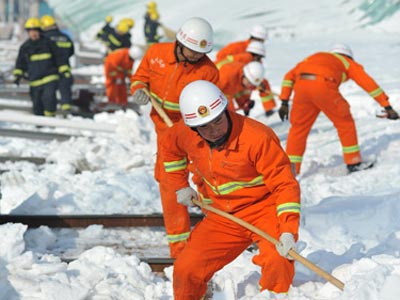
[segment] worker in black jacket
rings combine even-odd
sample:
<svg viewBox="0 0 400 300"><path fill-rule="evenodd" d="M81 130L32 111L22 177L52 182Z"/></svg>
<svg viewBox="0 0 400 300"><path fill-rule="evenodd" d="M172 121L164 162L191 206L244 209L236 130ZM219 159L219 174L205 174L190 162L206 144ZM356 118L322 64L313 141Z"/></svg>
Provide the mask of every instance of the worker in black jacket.
<svg viewBox="0 0 400 300"><path fill-rule="evenodd" d="M44 36L48 37L56 46L58 51L57 57L60 61L61 65L58 70L60 78L58 88L61 95L61 110L66 113L71 111L72 103L72 92L73 78L71 72L71 68L69 59L74 53L74 45L71 39L67 35L60 31L57 25L55 20L52 16L48 15L44 15L40 20L41 24L41 28Z"/></svg>
<svg viewBox="0 0 400 300"><path fill-rule="evenodd" d="M158 33L158 29L161 25L159 21L159 13L158 13L156 4L153 0L147 4L147 10L145 16L144 33L147 45L150 46L155 43L158 43L161 37Z"/></svg>
<svg viewBox="0 0 400 300"><path fill-rule="evenodd" d="M58 68L62 65L57 56L57 48L50 40L41 34L41 26L39 18L31 18L26 21L25 25L29 38L21 45L16 62L16 66L13 73L15 78L14 83L19 85L21 78L28 79L30 86L30 94L33 105L33 113L36 115L55 116L57 105L56 91L59 79Z"/></svg>

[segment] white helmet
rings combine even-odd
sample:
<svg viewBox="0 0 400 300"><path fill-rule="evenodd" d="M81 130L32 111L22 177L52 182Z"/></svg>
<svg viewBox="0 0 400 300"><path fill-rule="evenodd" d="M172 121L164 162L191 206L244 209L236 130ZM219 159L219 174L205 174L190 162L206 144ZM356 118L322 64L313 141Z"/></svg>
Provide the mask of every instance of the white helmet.
<svg viewBox="0 0 400 300"><path fill-rule="evenodd" d="M136 59L138 59L142 57L143 56L143 52L141 48L137 46L133 46L129 49L128 54L129 52L129 57L130 57L135 60Z"/></svg>
<svg viewBox="0 0 400 300"><path fill-rule="evenodd" d="M190 127L195 127L204 125L212 121L222 114L226 109L228 105L228 101L223 92L215 85L208 81L202 80L198 80L187 84L181 93L179 101L181 114L186 125Z"/></svg>
<svg viewBox="0 0 400 300"><path fill-rule="evenodd" d="M248 45L246 49L246 52L249 52L260 56L265 57L265 51L266 53L265 47L263 43L259 41L251 41Z"/></svg>
<svg viewBox="0 0 400 300"><path fill-rule="evenodd" d="M331 51L333 53L337 53L345 55L351 57L349 58L353 58L353 53L351 49L348 45L344 44L336 44L332 46Z"/></svg>
<svg viewBox="0 0 400 300"><path fill-rule="evenodd" d="M264 69L263 65L260 62L254 61L247 64L243 67L243 73L245 77L249 80L252 85L256 86L260 85L262 81L264 78Z"/></svg>
<svg viewBox="0 0 400 300"><path fill-rule="evenodd" d="M253 26L250 32L250 36L256 38L264 40L268 39L267 38L267 29L262 25L257 25Z"/></svg>
<svg viewBox="0 0 400 300"><path fill-rule="evenodd" d="M209 53L213 48L213 30L211 26L205 19L195 17L186 21L181 27L178 31L176 35L176 39L184 46L194 51L201 53Z"/></svg>

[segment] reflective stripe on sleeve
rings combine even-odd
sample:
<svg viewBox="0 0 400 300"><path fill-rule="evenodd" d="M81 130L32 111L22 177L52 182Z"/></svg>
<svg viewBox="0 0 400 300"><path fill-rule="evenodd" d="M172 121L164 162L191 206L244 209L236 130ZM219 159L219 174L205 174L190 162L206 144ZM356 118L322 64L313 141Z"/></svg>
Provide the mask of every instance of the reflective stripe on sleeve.
<svg viewBox="0 0 400 300"><path fill-rule="evenodd" d="M277 206L277 215L279 216L284 213L300 213L300 203L294 202L289 202Z"/></svg>
<svg viewBox="0 0 400 300"><path fill-rule="evenodd" d="M172 172L176 171L185 170L187 166L187 161L186 156L184 159L176 161L166 162L163 163L166 172Z"/></svg>
<svg viewBox="0 0 400 300"><path fill-rule="evenodd" d="M301 163L302 161L303 156L302 158L302 156L288 155L289 159L291 163Z"/></svg>
<svg viewBox="0 0 400 300"><path fill-rule="evenodd" d="M287 87L292 88L293 86L293 81L291 80L283 80L282 85L282 87Z"/></svg>

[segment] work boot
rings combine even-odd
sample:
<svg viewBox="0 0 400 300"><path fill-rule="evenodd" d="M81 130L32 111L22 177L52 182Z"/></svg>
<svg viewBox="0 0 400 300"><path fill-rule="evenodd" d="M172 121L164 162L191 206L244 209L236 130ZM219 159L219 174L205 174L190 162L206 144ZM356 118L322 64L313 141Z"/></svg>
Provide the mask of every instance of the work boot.
<svg viewBox="0 0 400 300"><path fill-rule="evenodd" d="M273 110L268 110L270 111L265 111L265 116L268 117L269 117L273 115L275 111Z"/></svg>
<svg viewBox="0 0 400 300"><path fill-rule="evenodd" d="M359 171L368 169L373 167L374 166L374 162L358 162L360 163L352 164L347 165L347 170L348 168L349 173L351 173Z"/></svg>

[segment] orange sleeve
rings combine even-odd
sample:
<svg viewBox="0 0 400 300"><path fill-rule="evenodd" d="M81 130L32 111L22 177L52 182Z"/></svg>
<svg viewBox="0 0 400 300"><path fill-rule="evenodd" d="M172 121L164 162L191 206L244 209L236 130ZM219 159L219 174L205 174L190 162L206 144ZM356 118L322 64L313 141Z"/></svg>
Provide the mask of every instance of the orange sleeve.
<svg viewBox="0 0 400 300"><path fill-rule="evenodd" d="M281 87L281 92L279 98L282 100L290 100L290 98L293 88L295 82L296 72L298 65L297 66L289 71L284 77Z"/></svg>
<svg viewBox="0 0 400 300"><path fill-rule="evenodd" d="M365 72L363 66L354 61L350 59L346 59L349 63L349 67L347 71L349 77L353 80L373 98L383 107L390 105L388 100L389 98L379 85Z"/></svg>
<svg viewBox="0 0 400 300"><path fill-rule="evenodd" d="M220 61L227 57L228 55L241 53L246 51L247 45L249 44L250 40L246 40L244 41L240 41L231 43L220 49L216 55L216 61Z"/></svg>
<svg viewBox="0 0 400 300"><path fill-rule="evenodd" d="M291 232L297 239L298 233L298 229L300 221L300 187L292 172L289 159L282 147L278 138L269 127L267 133L264 138L260 137L260 142L256 144L259 146L252 150L251 156L255 158L255 166L258 172L263 175L263 180L265 184L271 192L275 200L280 228L280 232Z"/></svg>
<svg viewBox="0 0 400 300"><path fill-rule="evenodd" d="M143 88L148 88L149 78L150 78L149 69L149 61L152 56L152 47L150 47L146 52L142 59L142 60L138 68L131 78L130 90L132 95L134 94L136 90Z"/></svg>
<svg viewBox="0 0 400 300"><path fill-rule="evenodd" d="M188 177L188 163L187 154L181 146L182 143L181 138L187 137L183 132L187 130L187 129L181 120L180 122L176 123L170 128L168 128L162 136L159 149L159 154L163 163L166 174L165 180L174 190L178 190L189 186Z"/></svg>
<svg viewBox="0 0 400 300"><path fill-rule="evenodd" d="M268 111L274 108L276 105L273 92L272 93L270 85L267 79L264 79L259 88L261 101L264 109L264 111Z"/></svg>

